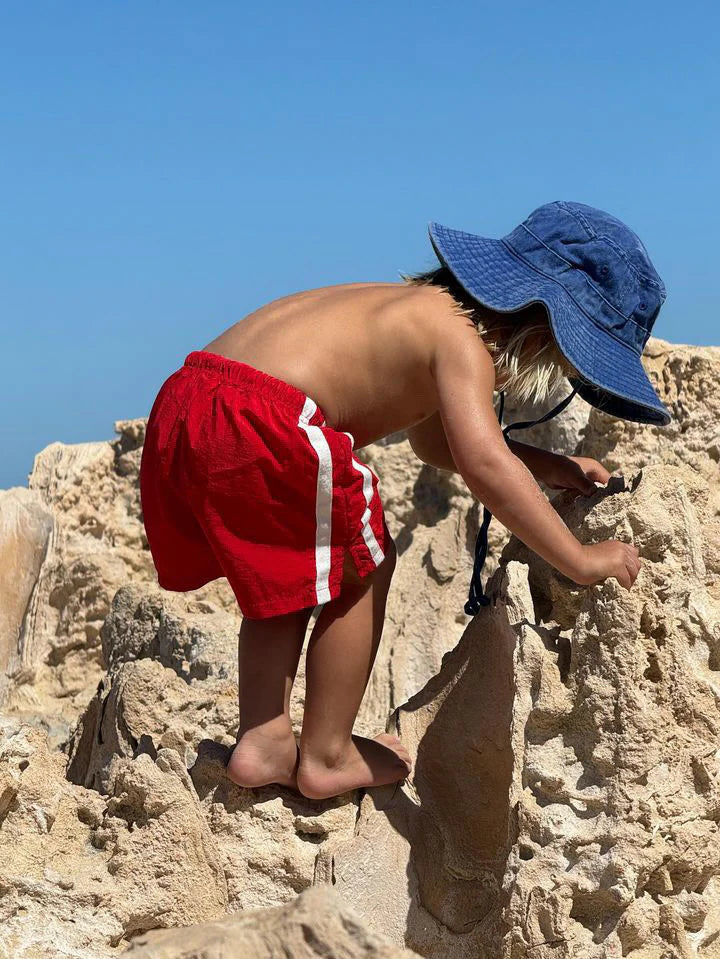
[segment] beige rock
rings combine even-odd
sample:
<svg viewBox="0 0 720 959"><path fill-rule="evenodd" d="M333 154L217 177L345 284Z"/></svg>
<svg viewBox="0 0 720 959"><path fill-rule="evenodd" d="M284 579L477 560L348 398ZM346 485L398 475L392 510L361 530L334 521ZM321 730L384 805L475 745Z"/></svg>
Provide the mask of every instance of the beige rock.
<svg viewBox="0 0 720 959"><path fill-rule="evenodd" d="M237 679L237 653L238 635L241 619L237 605L229 612L196 591L185 593L172 593L150 585L133 584L119 589L115 595L101 631L103 660L111 671L120 663L149 657L171 668L186 681L211 677Z"/></svg>
<svg viewBox="0 0 720 959"><path fill-rule="evenodd" d="M396 714L396 726L416 760L411 783L395 796L364 800L356 835L334 855L337 889L371 923L378 918L393 937L428 957L600 958L642 947L646 956L711 955L720 931L715 889L720 868L720 834L717 827L720 713L716 678L720 612L706 558L709 490L692 469L648 467L617 492L599 493L589 501L560 504L565 520L586 539L625 533L639 545L644 566L632 592L612 581L584 590L538 571L510 558L491 583L496 604L480 613L430 684ZM663 532L655 534L660 515L667 517Z"/></svg>
<svg viewBox="0 0 720 959"><path fill-rule="evenodd" d="M200 614L195 599L172 596L156 588L133 586L119 590L103 631L103 641L111 667L77 726L68 745L68 778L75 783L100 790L104 794L111 792L116 759L154 758L160 750L174 750L191 773L203 810L221 856L227 881L230 908L254 908L285 903L320 877L332 874L332 852L338 836L352 833L357 809L351 797L321 804L309 802L294 792L272 788L252 791L240 789L226 779L224 767L235 739L238 715L236 681L219 677L224 658L223 641L236 645L232 619L203 604ZM191 636L198 649L191 657L193 670L181 653L191 645ZM192 670L207 678L190 678Z"/></svg>
<svg viewBox="0 0 720 959"><path fill-rule="evenodd" d="M0 956L26 959L54 955L86 957L109 955L104 944L121 939L124 930L112 912L110 892L115 886L106 869L106 857L92 848L92 831L102 820L106 803L95 793L72 786L64 780L64 759L54 750L49 752L45 735L35 728L0 722L0 793L6 797L0 804Z"/></svg>
<svg viewBox="0 0 720 959"><path fill-rule="evenodd" d="M417 954L392 945L366 928L331 887L323 886L303 893L291 904L284 907L235 915L221 920L170 932L153 933L137 938L127 953L133 959L288 959L400 959L408 959Z"/></svg>
<svg viewBox="0 0 720 959"><path fill-rule="evenodd" d="M362 452L379 475L390 526L400 553L383 642L359 723L360 732L384 727L388 710L416 760L407 786L315 804L285 789L241 790L223 776L237 721L236 638L240 616L224 579L189 595L158 589L140 521L137 474L145 421L124 421L114 442L48 447L36 460L30 490L0 495L0 540L24 575L0 578L0 606L13 626L1 655L12 662L3 709L32 725L0 720L0 956L115 956L152 928L191 927L147 940L142 949L227 949L237 926L253 951L310 948L309 955L385 955L382 945L347 916L350 907L399 951L404 943L426 956L447 959L680 959L717 956L720 940L720 706L720 538L716 400L720 352L651 342L645 361L677 419L666 431L608 421L575 401L562 421L543 429L543 442L567 451L573 443L625 473L589 499L560 495L555 506L584 543L617 536L637 544L645 564L632 592L609 582L591 589L576 587L514 541L507 546L490 588L495 601L470 624L462 612L479 512L459 478L419 465L402 436ZM226 919L226 912L285 906L302 897L296 909ZM343 906L308 898L313 886L333 886ZM302 716L302 671L292 704L296 729ZM54 747L78 719L64 754ZM494 522L492 542L499 548L506 535Z"/></svg>
<svg viewBox="0 0 720 959"><path fill-rule="evenodd" d="M113 757L122 756L130 758L146 753L153 755L161 748L174 749L187 767L194 762L198 745L203 738L209 737L228 747L234 743L238 719L237 684L224 680L184 682L174 671L149 658L121 664L101 682L98 691L74 731L68 746L68 778L73 782L105 791Z"/></svg>
<svg viewBox="0 0 720 959"><path fill-rule="evenodd" d="M115 947L144 929L188 924L223 915L227 908L227 888L216 846L187 773L174 750L160 750L155 762L145 754L132 761L115 758L107 797L66 782L62 756L48 749L45 737L38 729L4 723L0 757L0 955L23 959L53 955L93 957L115 955Z"/></svg>
<svg viewBox="0 0 720 959"><path fill-rule="evenodd" d="M363 451L364 457L380 477L380 487L390 530L396 541L399 557L388 600L384 631L376 662L359 718L358 731L364 734L374 734L384 728L389 713L425 684L438 670L444 654L457 643L468 621L463 609L472 568L472 552L467 546L474 541L478 523L478 509L460 477L420 464L406 439L389 444L370 447Z"/></svg>
<svg viewBox="0 0 720 959"><path fill-rule="evenodd" d="M31 722L42 721L55 743L67 735L68 728L89 701L105 669L99 633L117 588L130 582L157 583L141 520L138 474L145 423L142 419L116 422L117 440L68 446L55 442L36 456L29 482L30 494L37 507L53 518L53 532L39 570L32 566L33 591L18 641L19 667L15 669L1 701L5 710ZM225 580L219 580L193 595L223 609L235 610L235 601ZM9 606L0 581L0 609Z"/></svg>
<svg viewBox="0 0 720 959"><path fill-rule="evenodd" d="M146 754L131 763L116 760L113 765L107 814L93 836L93 845L109 854L107 869L118 885L118 898L113 907L127 938L149 928L181 926L225 914L227 907L227 887L219 851L206 822L187 771L174 749L160 749L155 762Z"/></svg>
<svg viewBox="0 0 720 959"><path fill-rule="evenodd" d="M30 615L30 607L33 601L38 577L53 534L54 522L52 511L44 506L37 493L21 487L0 492L0 613L0 705L6 697L10 678L17 678L24 666L23 632L26 616Z"/></svg>
<svg viewBox="0 0 720 959"><path fill-rule="evenodd" d="M294 791L273 787L254 790L240 789L223 776L228 751L209 741L200 743L197 761L190 772L209 826L221 851L228 885L228 900L231 909L251 909L285 903L315 883L332 883L335 851L339 843L352 835L358 811L356 798L349 795L320 803L306 800Z"/></svg>
<svg viewBox="0 0 720 959"><path fill-rule="evenodd" d="M67 776L74 782L111 795L115 787L118 757L144 762L172 751L190 772L199 801L220 856L227 882L229 908L255 908L285 903L322 876L331 877L333 852L338 837L352 834L357 811L351 795L323 803L309 802L295 792L271 787L260 790L240 789L225 778L225 767L235 736L237 721L237 685L228 681L215 679L184 681L172 670L149 658L120 664L108 675L79 725L70 744Z"/></svg>
<svg viewBox="0 0 720 959"><path fill-rule="evenodd" d="M720 393L720 348L676 345L651 337L646 348L644 362L658 392L674 417L667 427L653 427L619 420L593 410L583 435L582 453L602 459L609 469L633 473L641 467L655 463L692 467L709 483L716 510L720 509Z"/></svg>
<svg viewBox="0 0 720 959"><path fill-rule="evenodd" d="M414 769L411 780L401 790L382 789L363 799L356 835L336 851L334 866L336 888L370 923L424 955L441 957L500 957L502 881L511 847L514 818L509 799L514 764L511 741L514 690L513 657L517 640L513 625L533 615L530 595L520 566L510 567L511 583L503 583L503 600L482 610L469 626L457 647L446 656L441 670L422 691L396 712L394 727L413 755Z"/></svg>

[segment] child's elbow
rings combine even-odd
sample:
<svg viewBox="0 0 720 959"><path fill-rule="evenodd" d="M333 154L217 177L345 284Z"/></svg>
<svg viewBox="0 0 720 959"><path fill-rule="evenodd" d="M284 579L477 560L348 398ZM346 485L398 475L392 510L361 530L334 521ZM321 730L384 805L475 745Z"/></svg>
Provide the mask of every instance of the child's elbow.
<svg viewBox="0 0 720 959"><path fill-rule="evenodd" d="M487 497L492 497L503 489L505 480L517 459L511 451L504 445L484 450L480 456L464 464L464 468L460 468L461 474L472 493L483 502Z"/></svg>

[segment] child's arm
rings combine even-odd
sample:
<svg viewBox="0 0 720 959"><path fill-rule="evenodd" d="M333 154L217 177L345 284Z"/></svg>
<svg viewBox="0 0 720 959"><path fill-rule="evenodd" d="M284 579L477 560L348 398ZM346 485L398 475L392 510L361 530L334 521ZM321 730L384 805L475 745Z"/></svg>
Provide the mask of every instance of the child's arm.
<svg viewBox="0 0 720 959"><path fill-rule="evenodd" d="M412 427L408 431L408 438L415 455L423 462L436 468L455 473L459 472L451 454L444 431L439 411Z"/></svg>
<svg viewBox="0 0 720 959"><path fill-rule="evenodd" d="M586 457L565 456L510 439L508 445L512 453L522 461L536 479L542 481L551 489L576 489L588 496L596 491L595 482L608 483L610 473L596 460ZM437 468L452 472L459 472L451 453L444 430L440 411L408 430L408 437L414 452L421 461Z"/></svg>
<svg viewBox="0 0 720 959"><path fill-rule="evenodd" d="M514 534L555 568L578 583L590 584L614 575L625 588L632 586L640 567L637 548L614 540L588 546L579 543L550 504L525 465L507 445L500 429L493 406L495 371L491 357L472 326L447 325L434 350L432 368L438 391L440 414L450 456L473 494Z"/></svg>

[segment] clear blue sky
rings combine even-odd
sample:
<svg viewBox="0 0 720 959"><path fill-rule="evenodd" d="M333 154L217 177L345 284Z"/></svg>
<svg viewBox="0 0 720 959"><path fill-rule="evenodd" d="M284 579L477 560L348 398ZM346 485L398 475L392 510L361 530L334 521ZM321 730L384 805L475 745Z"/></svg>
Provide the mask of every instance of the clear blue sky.
<svg viewBox="0 0 720 959"><path fill-rule="evenodd" d="M260 3L185 0L38 2L4 4L0 20L0 166L2 170L2 347L0 363L0 487L25 483L34 453L50 442L110 438L114 419L146 415L163 378L221 330L263 302L299 289L349 281L386 280L436 262L427 238L428 220L488 235L503 235L540 203L564 198L602 207L626 220L642 237L670 293L654 331L679 343L717 344L718 288L718 5L707 2L568 2Z"/></svg>

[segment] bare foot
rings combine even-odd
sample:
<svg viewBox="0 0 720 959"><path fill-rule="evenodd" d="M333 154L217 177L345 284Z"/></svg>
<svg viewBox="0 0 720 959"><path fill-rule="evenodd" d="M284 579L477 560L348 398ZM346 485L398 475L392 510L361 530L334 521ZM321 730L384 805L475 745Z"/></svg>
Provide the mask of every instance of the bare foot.
<svg viewBox="0 0 720 959"><path fill-rule="evenodd" d="M371 740L353 735L352 740L342 752L331 759L313 755L306 747L302 753L297 774L297 787L304 796L311 799L323 799L333 797L354 789L385 785L405 779L412 767L409 753L398 738L390 734L382 734Z"/></svg>
<svg viewBox="0 0 720 959"><path fill-rule="evenodd" d="M297 789L298 751L296 741L289 726L282 730L269 731L261 726L244 732L234 748L226 769L227 777L237 785L249 788L255 788L273 783Z"/></svg>

